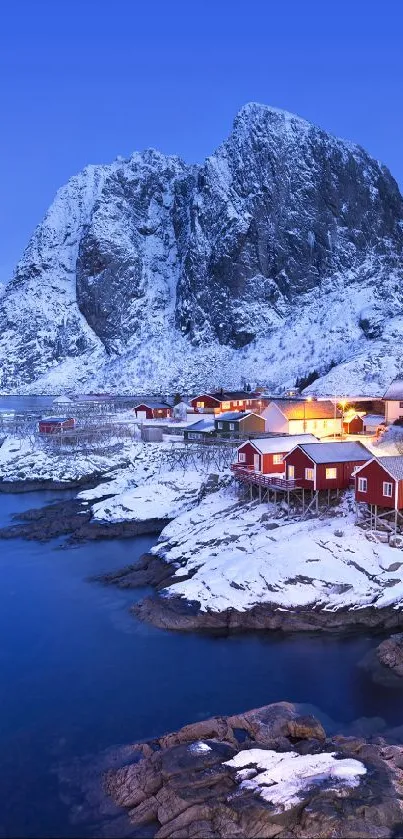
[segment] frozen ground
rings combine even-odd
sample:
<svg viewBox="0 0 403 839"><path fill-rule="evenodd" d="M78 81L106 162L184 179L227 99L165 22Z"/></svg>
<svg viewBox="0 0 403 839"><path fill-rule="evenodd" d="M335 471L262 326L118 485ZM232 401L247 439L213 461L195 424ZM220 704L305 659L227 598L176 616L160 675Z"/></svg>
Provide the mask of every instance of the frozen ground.
<svg viewBox="0 0 403 839"><path fill-rule="evenodd" d="M178 517L165 528L152 552L177 567L176 575L183 577L184 567L194 575L169 587L164 596L178 595L189 601L199 601L201 611L221 612L231 607L242 612L262 603L271 604L275 609L316 608L327 611L343 609L359 609L367 606L400 608L403 603L402 554L388 545L369 540L361 529L355 526L352 510L352 496L347 494L339 509L339 516L286 523L286 519L278 519L273 508L266 504L238 504L231 490L223 490L204 499L198 507Z"/></svg>

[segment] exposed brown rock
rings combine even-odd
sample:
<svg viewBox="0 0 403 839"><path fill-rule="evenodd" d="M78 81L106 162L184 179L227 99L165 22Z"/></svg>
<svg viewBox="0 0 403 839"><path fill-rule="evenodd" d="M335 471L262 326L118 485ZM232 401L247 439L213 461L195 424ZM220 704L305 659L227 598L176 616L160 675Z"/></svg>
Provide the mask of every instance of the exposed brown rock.
<svg viewBox="0 0 403 839"><path fill-rule="evenodd" d="M375 744L361 739L341 736L328 738L321 724L313 717L300 716L295 706L289 703L278 703L238 715L214 718L186 726L178 731L149 742L132 747L136 762L108 772L105 778L106 790L115 803L126 809L134 826L155 825L153 835L158 839L254 839L277 837L281 839L384 839L398 835L403 821L403 747L380 742ZM316 743L314 754L332 752L342 759L353 758L365 766L366 774L361 775L356 787L324 777L317 778L299 794L299 800L274 806L253 789L241 785L235 769L226 762L244 749L273 749L279 753L293 752L299 755L307 754L307 744ZM248 777L257 775L252 762Z"/></svg>

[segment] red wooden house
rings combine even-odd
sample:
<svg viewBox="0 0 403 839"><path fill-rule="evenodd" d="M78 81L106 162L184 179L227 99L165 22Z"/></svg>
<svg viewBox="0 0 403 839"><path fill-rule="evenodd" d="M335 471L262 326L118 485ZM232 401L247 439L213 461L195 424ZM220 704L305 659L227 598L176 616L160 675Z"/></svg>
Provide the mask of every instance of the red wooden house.
<svg viewBox="0 0 403 839"><path fill-rule="evenodd" d="M155 400L148 400L133 407L136 417L140 421L156 419L163 419L170 418L172 414L172 410L171 406L164 402Z"/></svg>
<svg viewBox="0 0 403 839"><path fill-rule="evenodd" d="M217 392L202 394L190 400L191 407L197 412L218 414L229 411L241 411L250 410L259 413L262 408L266 405L268 400L263 398L260 394L246 391L227 391L221 390Z"/></svg>
<svg viewBox="0 0 403 839"><path fill-rule="evenodd" d="M355 473L355 497L357 502L398 510L403 510L403 456L386 456L381 458L373 457L366 463L357 469Z"/></svg>
<svg viewBox="0 0 403 839"><path fill-rule="evenodd" d="M259 438L245 442L237 449L237 458L234 466L243 467L264 474L279 473L283 473L285 469L283 458L293 448L299 443L313 443L317 442L317 438L310 434L294 435L276 436L264 438Z"/></svg>
<svg viewBox="0 0 403 839"><path fill-rule="evenodd" d="M350 411L352 412L345 413L343 417L343 429L346 434L358 434L363 433L364 429L364 414L361 412Z"/></svg>
<svg viewBox="0 0 403 839"><path fill-rule="evenodd" d="M75 418L55 417L47 417L41 419L38 424L39 432L45 434L60 433L65 430L74 429L75 425Z"/></svg>
<svg viewBox="0 0 403 839"><path fill-rule="evenodd" d="M330 443L321 443L299 444L292 451L285 455L284 460L286 467L286 478L294 479L299 487L313 490L336 489L344 489L349 487L353 473L357 467L362 466L371 456L367 448L359 442L334 442Z"/></svg>

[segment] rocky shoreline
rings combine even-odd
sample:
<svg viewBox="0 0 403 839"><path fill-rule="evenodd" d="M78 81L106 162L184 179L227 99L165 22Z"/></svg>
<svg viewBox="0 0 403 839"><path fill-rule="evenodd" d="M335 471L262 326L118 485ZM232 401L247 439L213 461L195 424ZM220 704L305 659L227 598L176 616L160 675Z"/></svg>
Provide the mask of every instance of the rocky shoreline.
<svg viewBox="0 0 403 839"><path fill-rule="evenodd" d="M134 521L110 523L93 522L90 504L75 498L50 504L40 508L33 508L17 514L13 517L16 523L0 529L0 539L11 539L18 538L43 542L63 536L68 536L68 543L78 543L100 539L128 538L140 535L159 533L169 521L165 519L151 519L143 521Z"/></svg>
<svg viewBox="0 0 403 839"><path fill-rule="evenodd" d="M126 812L135 831L148 828L146 835L161 839L218 839L232 837L278 837L282 839L330 839L334 837L384 839L400 836L403 825L403 747L378 736L369 741L359 737L327 734L320 722L312 716L300 715L297 705L281 702L244 713L214 718L188 725L176 732L145 742L126 747L124 764L105 772L104 788L116 805Z"/></svg>

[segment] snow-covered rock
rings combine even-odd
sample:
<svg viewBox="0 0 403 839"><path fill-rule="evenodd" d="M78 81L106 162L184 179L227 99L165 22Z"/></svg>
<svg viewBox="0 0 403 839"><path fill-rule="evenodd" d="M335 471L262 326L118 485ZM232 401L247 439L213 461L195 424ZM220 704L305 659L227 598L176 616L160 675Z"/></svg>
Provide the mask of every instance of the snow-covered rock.
<svg viewBox="0 0 403 839"><path fill-rule="evenodd" d="M244 379L281 387L293 385L296 377L317 370L321 377L310 389L333 395L350 390L376 394L399 372L403 331L402 258L403 242L403 202L390 172L359 147L337 139L296 116L252 102L239 111L229 138L199 167L151 150L102 166L89 166L62 188L34 234L0 302L0 383L3 390L58 392L67 388L121 390L197 390L220 383L235 387Z"/></svg>
<svg viewBox="0 0 403 839"><path fill-rule="evenodd" d="M341 610L358 611L367 607L378 609L392 606L401 611L403 607L403 584L401 572L403 561L396 564L396 551L385 544L369 540L364 532L356 526L346 497L340 509L341 516L290 522L277 518L274 509L266 504L239 504L230 490L223 490L205 498L200 505L175 519L162 531L159 542L151 551L175 568L172 584L164 593L165 598L181 598L187 602L197 602L201 612L219 613L231 609L244 614L259 604L267 604L275 611L307 609L320 611L329 614ZM183 580L184 571L190 576ZM175 584L175 573L179 579Z"/></svg>

